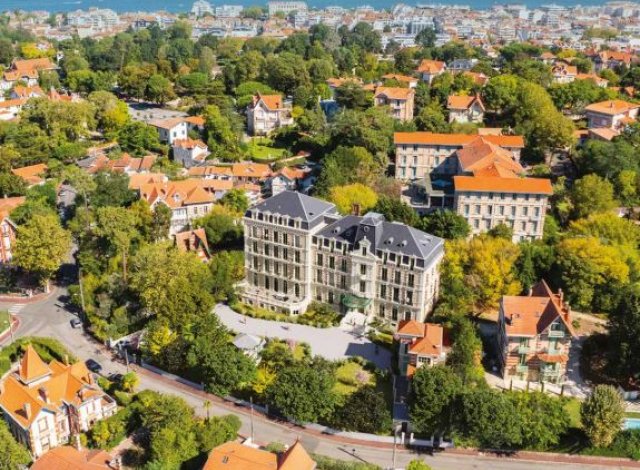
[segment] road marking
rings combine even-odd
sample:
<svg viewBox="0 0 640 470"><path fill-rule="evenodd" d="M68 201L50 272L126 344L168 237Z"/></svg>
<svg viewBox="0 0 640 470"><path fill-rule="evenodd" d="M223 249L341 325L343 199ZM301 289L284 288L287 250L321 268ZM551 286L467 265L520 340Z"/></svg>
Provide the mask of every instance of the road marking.
<svg viewBox="0 0 640 470"><path fill-rule="evenodd" d="M8 310L9 313L14 315L19 313L24 307L24 304L14 304L10 306Z"/></svg>

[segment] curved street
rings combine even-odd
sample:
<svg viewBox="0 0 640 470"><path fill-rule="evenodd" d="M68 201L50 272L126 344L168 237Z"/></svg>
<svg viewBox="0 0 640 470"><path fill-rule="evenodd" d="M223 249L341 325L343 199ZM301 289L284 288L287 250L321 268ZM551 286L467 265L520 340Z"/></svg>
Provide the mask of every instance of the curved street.
<svg viewBox="0 0 640 470"><path fill-rule="evenodd" d="M148 371L136 368L140 378L140 388L181 396L201 415L205 415L204 402L208 400L211 404L209 412L216 415L234 413L242 420L241 434L250 436L253 428L254 441L264 444L275 441L290 444L298 437L308 451L340 459L366 461L389 469L392 464L392 449L387 445L362 445L292 425L273 422L258 414L252 415L249 410L224 401L218 398L190 388ZM9 309L18 317L20 324L14 332L14 338L34 335L51 337L59 340L81 360L94 359L102 365L104 374L125 372L125 366L113 360L106 350L80 329L73 329L69 322L76 316L65 308L66 289L58 287L45 300L23 305L16 303L0 303L0 309ZM454 450L432 456L423 456L424 460L436 470L460 470L490 468L497 470L522 470L547 469L551 461L544 456L509 458L484 456L476 452L466 453ZM608 461L593 465L572 456L567 464L553 461L553 465L562 469L575 470L583 469L640 468L640 465ZM399 468L418 456L415 453L398 449L396 464ZM0 347L10 343L12 337L6 336L0 343ZM315 346L314 353L321 353L322 346ZM319 343L331 347L326 338Z"/></svg>

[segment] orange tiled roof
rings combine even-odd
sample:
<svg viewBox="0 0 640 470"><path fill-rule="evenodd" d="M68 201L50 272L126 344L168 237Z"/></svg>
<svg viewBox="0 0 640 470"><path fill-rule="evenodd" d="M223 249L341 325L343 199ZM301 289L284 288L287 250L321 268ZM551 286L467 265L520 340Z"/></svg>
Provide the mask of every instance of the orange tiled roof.
<svg viewBox="0 0 640 470"><path fill-rule="evenodd" d="M15 99L11 99L3 101L0 101L0 109L5 108L19 107L24 105L27 101L27 99L25 98L17 98Z"/></svg>
<svg viewBox="0 0 640 470"><path fill-rule="evenodd" d="M297 441L279 457L279 463L278 470L314 470L316 467L316 463L311 458L299 441Z"/></svg>
<svg viewBox="0 0 640 470"><path fill-rule="evenodd" d="M193 167L188 170L187 174L191 177L201 177L213 175L229 176L229 177L233 176L232 166L216 166L210 165L208 166L203 166Z"/></svg>
<svg viewBox="0 0 640 470"><path fill-rule="evenodd" d="M543 362L550 363L567 363L568 361L568 357L567 355L559 354L554 355L548 354L537 354L538 359Z"/></svg>
<svg viewBox="0 0 640 470"><path fill-rule="evenodd" d="M7 217L11 211L22 204L26 201L26 197L22 196L17 197L0 198L0 219Z"/></svg>
<svg viewBox="0 0 640 470"><path fill-rule="evenodd" d="M510 152L497 145L491 143L488 138L485 136L477 138L472 142L456 152L459 164L464 172L471 172L475 174L490 167L494 167L498 166L507 171L511 172L512 177L524 172L523 168L518 162L514 161Z"/></svg>
<svg viewBox="0 0 640 470"><path fill-rule="evenodd" d="M501 192L538 194L551 195L552 191L550 180L546 179L532 178L510 178L490 176L453 176L455 191Z"/></svg>
<svg viewBox="0 0 640 470"><path fill-rule="evenodd" d="M100 389L93 385L91 376L84 363L78 363L71 365L67 365L54 361L46 365L31 346L28 346L17 374L9 376L4 383L4 391L0 396L0 407L22 426L26 428L30 426L41 410L46 409L54 411L60 409L64 403L78 406L88 400L105 394ZM30 414L25 408L28 403ZM29 386L34 381L37 385Z"/></svg>
<svg viewBox="0 0 640 470"><path fill-rule="evenodd" d="M375 97L384 96L389 99L400 100L407 100L415 95L415 91L411 88L389 87L380 86L376 89L375 93Z"/></svg>
<svg viewBox="0 0 640 470"><path fill-rule="evenodd" d="M185 117L185 121L195 126L202 127L203 127L205 123L205 119L201 116L190 116L186 118Z"/></svg>
<svg viewBox="0 0 640 470"><path fill-rule="evenodd" d="M42 456L31 466L31 470L90 470L113 469L109 465L113 458L110 454L101 450L78 450L70 446L64 446L51 449Z"/></svg>
<svg viewBox="0 0 640 470"><path fill-rule="evenodd" d="M442 326L430 323L423 324L424 331L422 337L409 346L409 353L423 356L427 355L429 356L440 355L442 351L444 340L444 330Z"/></svg>
<svg viewBox="0 0 640 470"><path fill-rule="evenodd" d="M475 96L457 95L450 95L447 100L447 108L449 109L464 110L468 109L476 102L480 105L483 110L485 109L484 105L479 97Z"/></svg>
<svg viewBox="0 0 640 470"><path fill-rule="evenodd" d="M187 138L185 139L178 139L174 140L173 145L174 147L178 147L191 150L197 147L205 149L207 148L207 145L199 139L194 140L194 139Z"/></svg>
<svg viewBox="0 0 640 470"><path fill-rule="evenodd" d="M554 294L545 282L541 281L534 286L530 296L503 296L501 306L506 322L506 332L508 336L535 336L544 332L559 317L571 335L575 337L575 332L571 323L571 316L569 308L564 304L561 293Z"/></svg>
<svg viewBox="0 0 640 470"><path fill-rule="evenodd" d="M26 349L25 353L20 362L19 374L22 381L28 383L41 378L47 375L51 374L51 370L40 357L33 347L29 344Z"/></svg>
<svg viewBox="0 0 640 470"><path fill-rule="evenodd" d="M175 234L175 244L179 251L186 252L196 252L200 258L204 261L208 260L210 255L206 234L204 228L199 228Z"/></svg>
<svg viewBox="0 0 640 470"><path fill-rule="evenodd" d="M12 173L17 176L18 176L24 180L29 184L40 184L43 180L42 175L46 172L47 168L47 164L38 164L29 166L15 169L12 169Z"/></svg>
<svg viewBox="0 0 640 470"><path fill-rule="evenodd" d="M362 85L362 80L358 77L345 77L341 78L330 78L325 81L329 87L336 88L341 86L347 83L352 83Z"/></svg>
<svg viewBox="0 0 640 470"><path fill-rule="evenodd" d="M636 108L640 107L640 105L632 103L627 102L622 100L608 100L588 105L584 110L594 112L601 114L612 115L616 115L626 113Z"/></svg>
<svg viewBox="0 0 640 470"><path fill-rule="evenodd" d="M488 82L489 78L489 77L482 73L472 72L468 71L464 71L463 75L469 76L473 81L476 84L483 86Z"/></svg>
<svg viewBox="0 0 640 470"><path fill-rule="evenodd" d="M186 122L184 117L176 117L174 118L160 119L149 121L149 125L159 128L169 130L173 128L182 123Z"/></svg>
<svg viewBox="0 0 640 470"><path fill-rule="evenodd" d="M433 60L424 59L420 64L417 69L418 72L422 73L426 72L431 74L436 73L443 72L446 66L445 62Z"/></svg>
<svg viewBox="0 0 640 470"><path fill-rule="evenodd" d="M281 95L263 95L259 93L253 97L253 101L252 103L254 107L261 101L264 103L267 108L271 110L275 110L282 109L283 106L282 97Z"/></svg>
<svg viewBox="0 0 640 470"><path fill-rule="evenodd" d="M212 450L206 463L202 470L278 470L277 456L270 452L252 448L241 444L237 442L228 442L217 447Z"/></svg>
<svg viewBox="0 0 640 470"><path fill-rule="evenodd" d="M553 74L558 76L563 75L561 76L571 75L575 76L578 72L576 66L567 65L563 64L558 64L557 66L553 67L552 72Z"/></svg>
<svg viewBox="0 0 640 470"><path fill-rule="evenodd" d="M478 135L458 134L444 134L425 132L396 132L394 135L394 142L396 145L403 144L442 145L456 147L463 147L478 138ZM524 148L524 138L521 136L487 135L482 137L489 142L502 147L515 148Z"/></svg>
<svg viewBox="0 0 640 470"><path fill-rule="evenodd" d="M36 85L32 87L18 85L13 88L12 92L19 98L28 98L32 96L30 95L44 96L44 93L40 86Z"/></svg>
<svg viewBox="0 0 640 470"><path fill-rule="evenodd" d="M310 172L301 169L289 167L283 167L279 172L279 174L285 177L290 180L302 179L307 176Z"/></svg>
<svg viewBox="0 0 640 470"><path fill-rule="evenodd" d="M401 335L421 337L424 336L424 324L420 322L413 320L403 320L398 324L397 334Z"/></svg>
<svg viewBox="0 0 640 470"><path fill-rule="evenodd" d="M595 74L591 74L579 73L575 76L577 80L592 80L597 84L605 84L609 81L603 78L602 78Z"/></svg>
<svg viewBox="0 0 640 470"><path fill-rule="evenodd" d="M166 175L162 173L149 173L147 174L136 174L130 175L129 179L129 183L128 188L134 190L139 190L142 185L157 183L161 184L167 181L168 179Z"/></svg>
<svg viewBox="0 0 640 470"><path fill-rule="evenodd" d="M232 165L232 176L237 177L267 178L267 177L271 176L271 170L269 165L256 163L237 163Z"/></svg>
<svg viewBox="0 0 640 470"><path fill-rule="evenodd" d="M197 179L186 179L188 180L172 181L161 183L142 184L139 189L140 197L146 200L151 206L157 202L162 202L172 209L194 204L214 203L214 196L207 191L203 184L203 180Z"/></svg>

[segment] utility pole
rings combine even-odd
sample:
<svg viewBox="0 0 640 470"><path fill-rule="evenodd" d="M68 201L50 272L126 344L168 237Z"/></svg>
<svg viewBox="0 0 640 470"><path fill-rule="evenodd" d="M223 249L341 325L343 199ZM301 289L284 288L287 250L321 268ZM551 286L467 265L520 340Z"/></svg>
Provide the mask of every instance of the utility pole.
<svg viewBox="0 0 640 470"><path fill-rule="evenodd" d="M396 450L397 430L397 426L394 425L393 431L393 435L394 439L393 444L392 464L392 469L395 470L396 466Z"/></svg>

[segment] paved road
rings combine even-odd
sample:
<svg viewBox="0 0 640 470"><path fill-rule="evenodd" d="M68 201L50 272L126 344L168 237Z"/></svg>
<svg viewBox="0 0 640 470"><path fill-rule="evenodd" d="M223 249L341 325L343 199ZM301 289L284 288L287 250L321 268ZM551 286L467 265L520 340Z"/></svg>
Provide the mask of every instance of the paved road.
<svg viewBox="0 0 640 470"><path fill-rule="evenodd" d="M309 344L314 355L319 355L331 360L339 360L354 356L361 356L373 362L380 368L385 369L390 366L391 354L387 349L380 348L376 354L376 346L367 338L338 327L324 328L319 328L303 325L257 319L240 315L224 304L218 304L215 309L216 313L224 324L233 331L273 338L288 339L305 342Z"/></svg>
<svg viewBox="0 0 640 470"><path fill-rule="evenodd" d="M213 415L221 415L231 413L238 415L242 423L241 433L246 436L251 435L252 427L255 440L261 444L276 441L289 444L299 437L305 448L312 452L346 460L363 460L390 468L392 461L391 449L338 443L333 440L294 426L275 423L256 415L252 420L246 410L236 408L232 405L213 402L209 412ZM103 365L103 373L108 374L113 372L124 373L125 367L121 364L110 360L82 330L71 328L69 321L75 316L63 308L66 292L59 288L54 295L37 303L25 305L17 314L20 320L20 325L15 333L16 337L31 335L49 336L60 340L81 360L92 358ZM529 462L503 458L471 456L443 453L434 457L424 456L425 461L436 470L466 470L491 468L495 470L547 470L550 463L538 462ZM205 415L204 403L205 399L201 393L191 391L152 374L144 372L140 374L140 389L148 389L181 396L201 415ZM583 464L566 464L552 463L557 467L568 470L591 469L611 469L611 466L587 466ZM403 449L397 452L397 466L401 467L417 456ZM0 304L0 308L9 308L12 304ZM11 338L7 338L4 343L8 343Z"/></svg>

